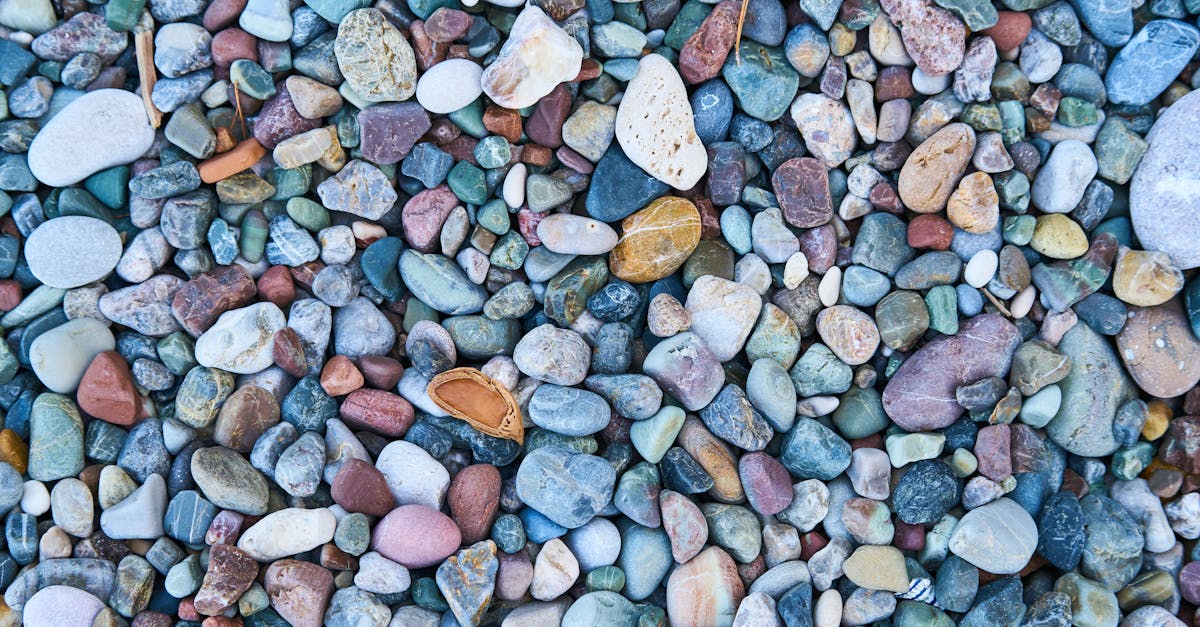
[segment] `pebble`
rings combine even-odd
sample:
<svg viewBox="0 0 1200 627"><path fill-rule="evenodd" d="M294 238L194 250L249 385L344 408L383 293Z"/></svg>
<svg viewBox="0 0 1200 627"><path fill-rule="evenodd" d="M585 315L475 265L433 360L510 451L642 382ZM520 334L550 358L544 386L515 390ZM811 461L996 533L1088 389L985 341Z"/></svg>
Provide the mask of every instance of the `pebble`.
<svg viewBox="0 0 1200 627"><path fill-rule="evenodd" d="M54 288L67 289L79 287L106 277L116 266L122 255L122 242L116 230L102 220L85 216L63 216L43 223L29 235L24 247L25 258L29 266L29 271L43 284ZM65 264L61 253L64 249L73 251L73 257Z"/></svg>
<svg viewBox="0 0 1200 627"><path fill-rule="evenodd" d="M474 62L464 59L449 59L428 69L417 82L415 95L421 106L428 112L441 114L452 113L468 105L481 95L482 89L480 82L482 68Z"/></svg>
<svg viewBox="0 0 1200 627"><path fill-rule="evenodd" d="M691 109L683 83L677 71L664 56L649 54L639 62L638 70L626 89L615 118L615 136L625 154L630 160L656 179L677 189L688 189L695 185L707 169L707 155L696 133Z"/></svg>
<svg viewBox="0 0 1200 627"><path fill-rule="evenodd" d="M132 162L149 150L154 138L154 130L147 118L141 99L128 92L115 89L99 89L77 98L57 113L35 137L28 150L28 168L45 185L66 186L78 182L99 171Z"/></svg>
<svg viewBox="0 0 1200 627"><path fill-rule="evenodd" d="M334 49L337 65L353 93L368 102L404 101L415 94L417 79L416 61L413 50L407 39L377 9L365 8L348 12L338 26ZM382 65L377 62L381 58L392 59L391 63Z"/></svg>
<svg viewBox="0 0 1200 627"><path fill-rule="evenodd" d="M579 44L563 30L538 6L528 6L522 10L513 23L508 38L496 58L482 74L482 88L491 100L501 106L516 109L532 106L549 93L560 83L573 79L580 71L584 53Z"/></svg>
<svg viewBox="0 0 1200 627"><path fill-rule="evenodd" d="M1190 174L1196 170L1192 165L1191 137L1182 127L1200 105L1200 96L1184 96L1164 112L1146 137L1149 147L1137 168L1130 183L1130 215L1134 229L1142 246L1149 250L1167 252L1178 267L1185 270L1200 265L1200 256L1186 244L1200 228L1200 221L1193 220L1189 213L1181 210L1182 191L1192 179Z"/></svg>

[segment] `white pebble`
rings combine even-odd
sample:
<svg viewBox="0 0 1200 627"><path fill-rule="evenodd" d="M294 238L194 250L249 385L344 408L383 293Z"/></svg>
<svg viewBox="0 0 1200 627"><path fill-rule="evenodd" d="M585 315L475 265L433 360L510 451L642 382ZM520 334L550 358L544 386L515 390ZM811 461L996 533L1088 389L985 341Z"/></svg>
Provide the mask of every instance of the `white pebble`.
<svg viewBox="0 0 1200 627"><path fill-rule="evenodd" d="M827 307L831 307L837 304L840 294L840 289L842 274L840 267L833 266L828 270L818 285L818 295L822 304Z"/></svg>
<svg viewBox="0 0 1200 627"><path fill-rule="evenodd" d="M416 98L423 108L432 113L441 114L452 113L472 103L483 92L480 80L483 70L479 65L469 59L448 59L430 68L419 78L416 89Z"/></svg>
<svg viewBox="0 0 1200 627"><path fill-rule="evenodd" d="M953 74L946 74L938 76L931 76L925 73L919 67L912 70L911 79L914 90L921 94L930 96L938 94L944 91L949 87Z"/></svg>
<svg viewBox="0 0 1200 627"><path fill-rule="evenodd" d="M969 285L976 288L981 288L987 285L997 271L999 262L997 254L993 250L985 249L977 252L969 261L964 272L964 278Z"/></svg>
<svg viewBox="0 0 1200 627"><path fill-rule="evenodd" d="M840 623L842 615L843 605L842 599L840 593L835 589L828 589L819 596L814 607L814 627L837 627Z"/></svg>
<svg viewBox="0 0 1200 627"><path fill-rule="evenodd" d="M504 180L502 191L502 197L509 208L515 209L524 204L525 198L525 183L527 176L527 166L522 163L517 163L511 167Z"/></svg>
<svg viewBox="0 0 1200 627"><path fill-rule="evenodd" d="M1027 286L1014 297L1010 304L1010 311L1015 319L1020 319L1025 317L1031 310L1036 298L1036 288L1032 285Z"/></svg>
<svg viewBox="0 0 1200 627"><path fill-rule="evenodd" d="M784 284L787 289L794 289L800 285L809 275L809 266L807 258L803 252L796 252L788 258L784 270Z"/></svg>
<svg viewBox="0 0 1200 627"><path fill-rule="evenodd" d="M23 493L20 502L21 511L36 517L40 516L48 511L50 507L50 496L46 487L41 481L31 480L25 482L23 486Z"/></svg>

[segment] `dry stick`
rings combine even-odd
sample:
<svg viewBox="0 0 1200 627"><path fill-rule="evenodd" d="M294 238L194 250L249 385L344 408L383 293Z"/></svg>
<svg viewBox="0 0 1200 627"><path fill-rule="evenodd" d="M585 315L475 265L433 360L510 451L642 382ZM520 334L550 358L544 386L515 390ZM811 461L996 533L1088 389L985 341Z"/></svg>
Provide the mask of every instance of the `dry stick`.
<svg viewBox="0 0 1200 627"><path fill-rule="evenodd" d="M990 302L995 306L1007 317L1012 318L1013 314L1007 309L1003 302L998 300L987 288L980 289Z"/></svg>
<svg viewBox="0 0 1200 627"><path fill-rule="evenodd" d="M135 37L136 61L139 74L141 93L145 109L150 122L155 129L161 125L163 113L153 104L151 97L156 81L156 71L153 60L153 40L154 34L151 30L136 32Z"/></svg>
<svg viewBox="0 0 1200 627"><path fill-rule="evenodd" d="M237 81L232 81L231 84L234 90L235 120L231 121L229 129L232 134L233 128L234 121L240 121L242 129L242 134L243 138L249 137L240 100L240 92Z"/></svg>
<svg viewBox="0 0 1200 627"><path fill-rule="evenodd" d="M735 60L737 65L740 66L741 62L740 57L740 41L742 37L743 26L746 18L749 0L742 0L739 15L735 37Z"/></svg>

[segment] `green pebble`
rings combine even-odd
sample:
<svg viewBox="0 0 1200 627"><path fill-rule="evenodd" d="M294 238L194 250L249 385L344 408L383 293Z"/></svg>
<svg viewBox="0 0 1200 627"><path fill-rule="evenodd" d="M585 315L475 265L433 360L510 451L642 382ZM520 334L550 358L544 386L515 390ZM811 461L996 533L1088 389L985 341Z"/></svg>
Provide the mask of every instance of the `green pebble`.
<svg viewBox="0 0 1200 627"><path fill-rule="evenodd" d="M249 211L240 223L241 228L239 245L239 249L242 257L252 263L257 263L263 256L269 232L269 227L267 219L261 211Z"/></svg>
<svg viewBox="0 0 1200 627"><path fill-rule="evenodd" d="M242 616L247 617L257 614L269 606L269 598L263 586L257 582L253 582L251 586L239 599L237 604L239 612Z"/></svg>
<svg viewBox="0 0 1200 627"><path fill-rule="evenodd" d="M976 132L991 131L1002 131L1003 125L1000 110L993 104L985 104L973 103L964 107L961 116L961 120L973 128Z"/></svg>
<svg viewBox="0 0 1200 627"><path fill-rule="evenodd" d="M925 302L929 312L929 328L946 335L955 335L958 329L957 292L953 286L947 285L940 285L930 289L925 298Z"/></svg>
<svg viewBox="0 0 1200 627"><path fill-rule="evenodd" d="M41 481L52 481L77 475L84 469L84 427L79 411L74 402L66 396L53 393L42 393L34 400L29 416L29 448L28 473L30 478Z"/></svg>
<svg viewBox="0 0 1200 627"><path fill-rule="evenodd" d="M717 239L701 241L685 263L683 270L683 281L684 287L690 289L691 285L701 276L712 275L730 280L734 279L734 256L732 250L725 244Z"/></svg>
<svg viewBox="0 0 1200 627"><path fill-rule="evenodd" d="M265 100L276 94L276 90L272 76L260 65L248 59L237 59L229 66L229 80L242 92L253 98L260 100Z"/></svg>
<svg viewBox="0 0 1200 627"><path fill-rule="evenodd" d="M891 422L884 410L879 392L872 388L862 388L854 386L842 396L839 406L832 416L832 420L843 437L850 439L862 438L882 430Z"/></svg>
<svg viewBox="0 0 1200 627"><path fill-rule="evenodd" d="M483 170L465 161L461 161L452 168L447 177L447 183L450 188L462 202L479 205L486 201L489 195Z"/></svg>
<svg viewBox="0 0 1200 627"><path fill-rule="evenodd" d="M994 175L993 180L999 199L1001 208L1012 212L1024 214L1028 209L1030 198L1030 184L1028 178L1022 173L1016 170L1011 170L1006 172ZM1032 229L1028 234L1032 238Z"/></svg>
<svg viewBox="0 0 1200 627"><path fill-rule="evenodd" d="M1076 127L1087 126L1098 122L1096 107L1092 102L1075 97L1068 96L1061 99L1058 110L1058 121L1067 127Z"/></svg>
<svg viewBox="0 0 1200 627"><path fill-rule="evenodd" d="M423 577L416 580L411 587L412 600L420 607L438 612L443 612L449 609L449 606L439 590L435 580L430 577Z"/></svg>
<svg viewBox="0 0 1200 627"><path fill-rule="evenodd" d="M480 207L476 214L476 219L479 225L485 229L497 235L504 235L511 229L511 220L507 205L501 200L493 200Z"/></svg>
<svg viewBox="0 0 1200 627"><path fill-rule="evenodd" d="M588 592L603 591L619 592L624 587L625 581L625 576L623 571L618 567L609 565L600 567L588 573L586 577L585 584Z"/></svg>
<svg viewBox="0 0 1200 627"><path fill-rule="evenodd" d="M65 188L59 196L58 201L58 215L63 216L83 216L95 218L113 224L114 220L109 208L84 189L78 188Z"/></svg>
<svg viewBox="0 0 1200 627"><path fill-rule="evenodd" d="M462 108L447 115L447 116L458 128L469 135L481 139L487 136L488 132L483 123L483 106L480 100L478 98L470 104Z"/></svg>
<svg viewBox="0 0 1200 627"><path fill-rule="evenodd" d="M403 322L403 326L406 332L410 332L417 322L424 321L438 322L440 319L439 313L425 303L414 297L408 299Z"/></svg>
<svg viewBox="0 0 1200 627"><path fill-rule="evenodd" d="M1005 242L1017 246L1025 246L1031 241L1036 225L1036 218L1031 215L1006 216L1003 226L1003 238Z"/></svg>
<svg viewBox="0 0 1200 627"><path fill-rule="evenodd" d="M528 244L520 233L514 232L509 232L498 240L489 257L490 263L494 266L510 270L520 270L529 251Z"/></svg>
<svg viewBox="0 0 1200 627"><path fill-rule="evenodd" d="M194 341L184 331L177 331L157 341L156 351L160 361L176 376L182 376L197 365L194 355Z"/></svg>
<svg viewBox="0 0 1200 627"><path fill-rule="evenodd" d="M713 5L707 4L699 0L689 0L679 11L667 32L664 41L665 45L675 50L681 50L689 37L696 32L700 25L712 9Z"/></svg>
<svg viewBox="0 0 1200 627"><path fill-rule="evenodd" d="M197 104L193 103L176 110L167 122L164 133L167 139L173 144L197 159L207 159L214 154L216 147L216 135L208 120Z"/></svg>
<svg viewBox="0 0 1200 627"><path fill-rule="evenodd" d="M64 64L56 61L44 61L38 65L38 73L56 83L60 82L61 78L61 74Z"/></svg>
<svg viewBox="0 0 1200 627"><path fill-rule="evenodd" d="M286 201L292 198L304 195L310 188L312 181L312 164L306 164L297 168L289 169L276 168L268 173L267 178L277 189L271 200Z"/></svg>
<svg viewBox="0 0 1200 627"><path fill-rule="evenodd" d="M146 4L146 0L110 0L105 5L104 15L109 28L117 32L131 31L141 17Z"/></svg>
<svg viewBox="0 0 1200 627"><path fill-rule="evenodd" d="M1001 131L1002 140L1006 146L1010 146L1024 138L1026 125L1024 109L1020 101L1012 100L1001 101L997 106L1000 113L1002 126Z"/></svg>
<svg viewBox="0 0 1200 627"><path fill-rule="evenodd" d="M129 166L121 165L98 172L88 177L84 183L84 187L101 202L113 209L124 207L128 201L128 182L130 174Z"/></svg>
<svg viewBox="0 0 1200 627"><path fill-rule="evenodd" d="M366 552L370 542L370 522L364 513L352 513L343 517L338 523L335 531L334 542L339 549L353 556L359 556Z"/></svg>
<svg viewBox="0 0 1200 627"><path fill-rule="evenodd" d="M614 16L614 20L620 22L627 24L641 32L645 32L648 25L640 3L613 3Z"/></svg>
<svg viewBox="0 0 1200 627"><path fill-rule="evenodd" d="M1127 183L1148 148L1148 143L1140 136L1130 130L1124 121L1115 115L1109 117L1099 131L1094 146L1094 150L1098 165L1098 176L1120 184Z"/></svg>
<svg viewBox="0 0 1200 627"><path fill-rule="evenodd" d="M1135 480L1141 472L1147 468L1153 459L1155 451L1155 445L1149 442L1141 441L1131 446L1121 448L1113 454L1111 468L1113 476L1121 480Z"/></svg>
<svg viewBox="0 0 1200 627"><path fill-rule="evenodd" d="M477 143L474 152L474 156L480 167L487 169L500 168L509 163L512 155L511 148L507 140L502 137L493 135L484 138Z"/></svg>
<svg viewBox="0 0 1200 627"><path fill-rule="evenodd" d="M314 233L330 226L331 222L329 211L322 205L310 199L302 197L295 197L288 200L286 204L286 212L289 217L304 229Z"/></svg>
<svg viewBox="0 0 1200 627"><path fill-rule="evenodd" d="M526 452L540 448L550 446L564 447L579 453L593 454L598 450L599 444L593 436L567 436L539 428L535 428L527 432L526 443Z"/></svg>

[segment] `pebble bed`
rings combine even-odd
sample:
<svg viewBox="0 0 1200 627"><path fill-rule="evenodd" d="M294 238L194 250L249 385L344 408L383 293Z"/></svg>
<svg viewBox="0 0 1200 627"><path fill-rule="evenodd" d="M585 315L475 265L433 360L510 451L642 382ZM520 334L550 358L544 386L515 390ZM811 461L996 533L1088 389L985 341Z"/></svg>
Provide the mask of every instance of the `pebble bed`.
<svg viewBox="0 0 1200 627"><path fill-rule="evenodd" d="M882 626L1177 627L1200 624L1200 95L1196 0L457 0L0 0L0 590L0 627L477 627L791 627Z"/></svg>

